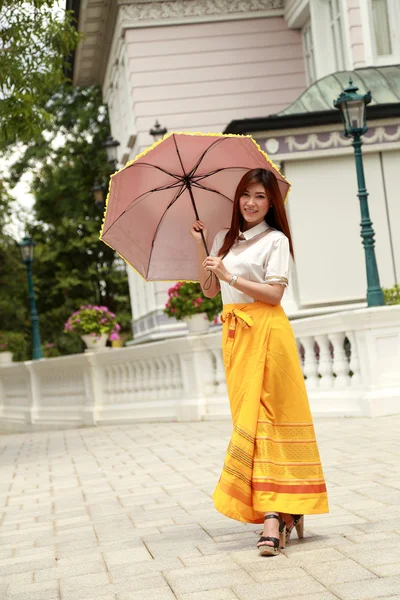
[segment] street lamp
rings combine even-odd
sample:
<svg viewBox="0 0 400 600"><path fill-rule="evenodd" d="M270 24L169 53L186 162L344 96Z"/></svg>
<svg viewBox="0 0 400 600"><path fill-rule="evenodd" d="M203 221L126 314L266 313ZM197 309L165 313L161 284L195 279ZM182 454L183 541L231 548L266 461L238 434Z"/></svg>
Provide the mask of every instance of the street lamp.
<svg viewBox="0 0 400 600"><path fill-rule="evenodd" d="M96 177L94 181L94 183L91 189L93 196L96 208L100 209L98 210L103 210L104 206L104 189L98 178Z"/></svg>
<svg viewBox="0 0 400 600"><path fill-rule="evenodd" d="M156 118L155 125L150 129L149 133L153 138L155 143L156 142L162 139L167 132L167 128L161 126L157 119Z"/></svg>
<svg viewBox="0 0 400 600"><path fill-rule="evenodd" d="M102 147L106 149L108 163L112 166L115 172L117 166L117 148L120 144L119 141L113 139L111 135L102 143Z"/></svg>
<svg viewBox="0 0 400 600"><path fill-rule="evenodd" d="M374 231L369 213L368 202L368 193L366 189L361 146L363 142L361 137L368 129L366 121L366 107L371 101L371 91L363 95L357 93L358 89L350 78L348 86L333 103L335 108L339 109L344 127L344 137L352 137L355 157L361 215L361 232L362 242L364 246L367 278L367 306L384 306L384 297L380 283L375 251Z"/></svg>
<svg viewBox="0 0 400 600"><path fill-rule="evenodd" d="M31 238L25 236L23 240L17 244L20 249L22 262L25 264L27 272L29 301L31 317L32 335L32 360L43 358L42 348L41 346L38 317L35 300L32 273L33 251L35 244Z"/></svg>

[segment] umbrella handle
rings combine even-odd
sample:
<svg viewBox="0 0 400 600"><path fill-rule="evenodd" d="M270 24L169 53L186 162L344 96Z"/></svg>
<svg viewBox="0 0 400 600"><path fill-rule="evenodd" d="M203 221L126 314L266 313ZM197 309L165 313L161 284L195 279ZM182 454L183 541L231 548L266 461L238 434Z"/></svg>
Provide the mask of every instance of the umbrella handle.
<svg viewBox="0 0 400 600"><path fill-rule="evenodd" d="M196 218L196 220L200 220L196 205L191 187L189 178L188 177L187 186ZM206 290L210 289L212 282L213 274L211 270L209 276L206 280L203 286L203 289ZM206 256L209 256L209 253L204 235L202 230L200 230L201 236L206 253Z"/></svg>
<svg viewBox="0 0 400 600"><path fill-rule="evenodd" d="M205 282L204 281L203 289L207 291L211 287L212 283L213 273L212 271L209 271L209 275Z"/></svg>

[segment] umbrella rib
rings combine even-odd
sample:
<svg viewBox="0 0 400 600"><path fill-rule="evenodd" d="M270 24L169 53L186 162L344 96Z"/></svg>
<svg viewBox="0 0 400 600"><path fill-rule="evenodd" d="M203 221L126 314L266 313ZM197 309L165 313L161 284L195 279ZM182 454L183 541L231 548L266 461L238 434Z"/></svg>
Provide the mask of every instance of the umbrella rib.
<svg viewBox="0 0 400 600"><path fill-rule="evenodd" d="M179 149L177 144L175 135L171 136L173 137L174 142L177 153L182 169L182 170L184 174L184 178L186 178L187 177L180 154Z"/></svg>
<svg viewBox="0 0 400 600"><path fill-rule="evenodd" d="M220 192L214 189L207 187L202 184L197 183L196 181L192 183L192 186L207 191L215 193L226 199L230 202L231 202L232 204L233 200Z"/></svg>
<svg viewBox="0 0 400 600"><path fill-rule="evenodd" d="M166 215L171 206L175 203L185 190L187 186L183 185L182 186L168 206L166 208L158 223L157 227L154 234L151 247L146 275L146 280L148 280L148 276L152 257L152 255L157 234Z"/></svg>
<svg viewBox="0 0 400 600"><path fill-rule="evenodd" d="M150 194L159 191L163 191L175 188L183 184L180 182L175 182L175 183L150 190L147 191L142 194L134 199L131 203L118 217L115 221L113 221L107 229L102 232L102 238L116 222L125 214L132 208L147 197Z"/></svg>
<svg viewBox="0 0 400 600"><path fill-rule="evenodd" d="M157 169L166 174L180 181L182 180L182 176L175 174L172 173L156 165L148 164L150 163L138 162L134 162L134 163L128 166L129 169L136 166L146 166L151 167Z"/></svg>
<svg viewBox="0 0 400 600"><path fill-rule="evenodd" d="M192 177L195 173L200 165L206 154L216 145L223 142L227 138L221 138L219 139L214 141L203 153L200 157L195 165L190 172L189 176Z"/></svg>
<svg viewBox="0 0 400 600"><path fill-rule="evenodd" d="M233 167L225 167L211 171L205 174L196 176L195 177L193 181L194 183L218 173L227 170L238 170L242 169L244 170L248 170L248 168L246 167L237 166Z"/></svg>

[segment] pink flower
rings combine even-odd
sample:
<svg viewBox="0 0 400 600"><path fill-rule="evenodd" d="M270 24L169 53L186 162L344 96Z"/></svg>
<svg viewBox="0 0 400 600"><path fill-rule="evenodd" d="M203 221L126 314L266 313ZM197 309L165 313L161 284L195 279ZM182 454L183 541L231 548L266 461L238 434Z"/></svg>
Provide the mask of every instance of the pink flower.
<svg viewBox="0 0 400 600"><path fill-rule="evenodd" d="M121 328L119 324L117 323L116 322L115 327L116 331L119 332Z"/></svg>
<svg viewBox="0 0 400 600"><path fill-rule="evenodd" d="M119 339L119 336L117 332L112 332L109 337L110 342L111 341L114 341Z"/></svg>
<svg viewBox="0 0 400 600"><path fill-rule="evenodd" d="M198 297L196 301L197 301L200 306L203 302L203 299L200 297Z"/></svg>

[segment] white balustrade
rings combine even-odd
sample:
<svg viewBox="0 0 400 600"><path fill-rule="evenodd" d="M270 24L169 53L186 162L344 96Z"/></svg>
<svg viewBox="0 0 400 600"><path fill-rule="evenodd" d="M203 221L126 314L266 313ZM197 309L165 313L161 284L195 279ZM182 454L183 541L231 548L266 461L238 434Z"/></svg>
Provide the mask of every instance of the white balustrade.
<svg viewBox="0 0 400 600"><path fill-rule="evenodd" d="M226 417L230 415L221 350L221 331L215 331L205 335L176 338L128 347L23 363L13 363L0 365L0 429L6 431L156 420L194 420ZM313 415L362 415L369 416L400 413L400 305L351 311L292 321Z"/></svg>

